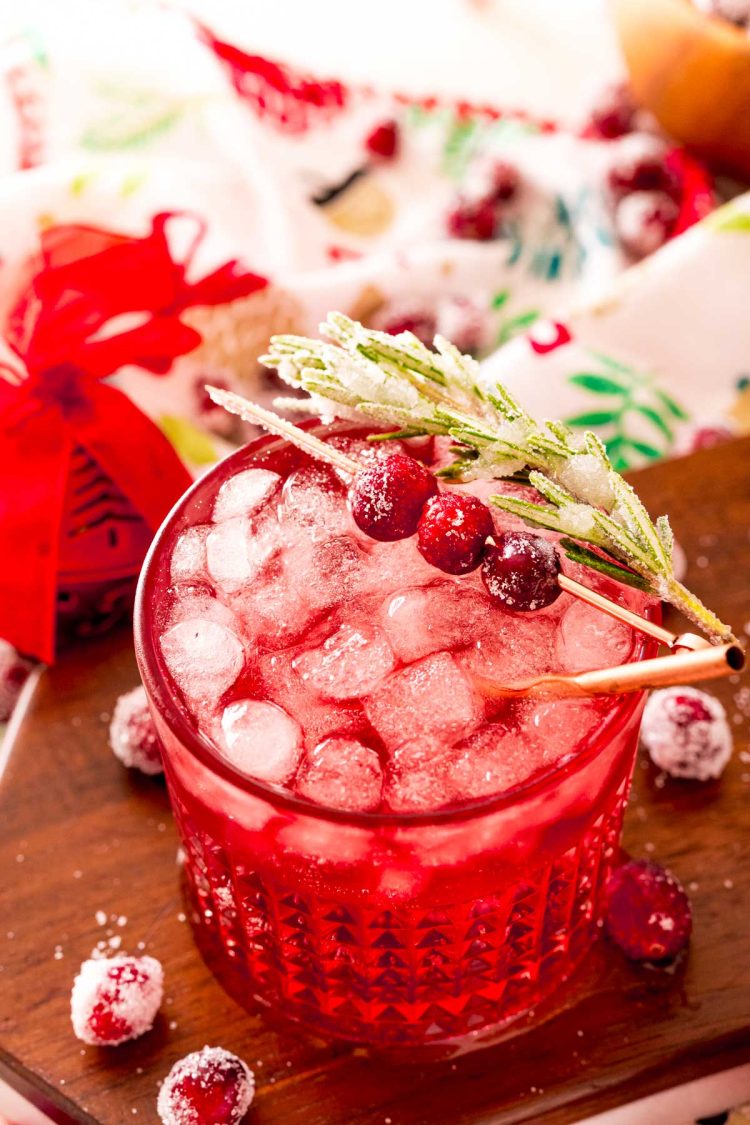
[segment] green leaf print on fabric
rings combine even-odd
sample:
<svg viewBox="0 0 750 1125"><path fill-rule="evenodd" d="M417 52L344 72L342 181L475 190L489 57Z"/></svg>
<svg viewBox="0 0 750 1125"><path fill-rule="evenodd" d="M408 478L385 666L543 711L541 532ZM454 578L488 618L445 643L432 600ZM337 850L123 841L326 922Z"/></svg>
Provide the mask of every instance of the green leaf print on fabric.
<svg viewBox="0 0 750 1125"><path fill-rule="evenodd" d="M542 313L537 309L528 309L509 316L501 317L497 320L498 326L494 347L500 347L517 335L527 330L539 317ZM507 305L513 295L511 289L507 288L493 294L489 302L491 311L497 313Z"/></svg>
<svg viewBox="0 0 750 1125"><path fill-rule="evenodd" d="M97 94L112 105L111 112L90 124L81 137L81 147L96 151L112 151L142 147L161 137L179 122L194 99L179 99L166 97L159 93L111 83L100 83L97 88Z"/></svg>
<svg viewBox="0 0 750 1125"><path fill-rule="evenodd" d="M183 460L190 464L197 465L211 464L217 460L219 455L213 442L202 430L184 418L170 415L163 415L158 420L158 425Z"/></svg>
<svg viewBox="0 0 750 1125"><path fill-rule="evenodd" d="M605 370L578 372L568 377L568 383L597 397L609 400L602 409L592 409L565 418L566 425L577 429L598 428L615 469L620 472L644 460L653 461L662 457L673 447L675 437L671 423L687 419L687 413L671 396L654 385L653 377L601 353L589 351L589 356Z"/></svg>

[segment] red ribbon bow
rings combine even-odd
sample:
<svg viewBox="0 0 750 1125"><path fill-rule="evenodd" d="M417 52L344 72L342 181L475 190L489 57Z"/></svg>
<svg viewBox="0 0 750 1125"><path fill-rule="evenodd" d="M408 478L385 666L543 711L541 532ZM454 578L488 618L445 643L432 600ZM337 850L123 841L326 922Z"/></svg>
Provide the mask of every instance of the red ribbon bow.
<svg viewBox="0 0 750 1125"><path fill-rule="evenodd" d="M266 286L266 279L243 270L235 259L195 282L186 276L206 227L197 216L162 213L153 217L151 233L140 239L86 226L68 225L48 229L41 235L41 254L32 263L26 289L7 317L0 352L0 635L22 651L50 662L54 657L59 548L66 485L73 449L83 447L154 532L192 478L163 434L122 391L103 380L125 364L138 365L158 375L167 373L176 357L189 352L202 341L199 334L179 319L187 307L226 303ZM174 261L167 238L167 226L176 218L188 224L192 239L182 260ZM130 322L118 331L113 319L125 314Z"/></svg>

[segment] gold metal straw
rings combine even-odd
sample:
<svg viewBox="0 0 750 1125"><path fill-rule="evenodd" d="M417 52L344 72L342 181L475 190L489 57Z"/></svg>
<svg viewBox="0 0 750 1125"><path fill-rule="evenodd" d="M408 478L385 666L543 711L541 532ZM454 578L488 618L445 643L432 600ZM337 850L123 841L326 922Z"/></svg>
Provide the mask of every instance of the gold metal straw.
<svg viewBox="0 0 750 1125"><path fill-rule="evenodd" d="M653 688L686 684L702 680L713 679L741 671L745 663L745 655L738 645L729 644L718 646L710 645L695 651L682 651L670 655L572 675L546 675L515 685L502 685L479 675L474 675L473 680L480 692L486 696L497 698L535 697L539 696L572 697L594 694L620 694Z"/></svg>

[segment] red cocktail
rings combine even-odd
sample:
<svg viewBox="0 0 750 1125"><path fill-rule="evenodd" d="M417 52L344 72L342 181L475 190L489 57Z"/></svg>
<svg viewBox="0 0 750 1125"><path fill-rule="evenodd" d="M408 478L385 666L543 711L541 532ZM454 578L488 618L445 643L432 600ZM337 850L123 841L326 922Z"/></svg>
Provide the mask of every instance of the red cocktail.
<svg viewBox="0 0 750 1125"><path fill-rule="evenodd" d="M213 968L242 1003L258 1002L318 1033L370 1044L408 1047L481 1039L533 1009L575 971L592 944L601 911L601 890L615 859L635 753L642 698L636 695L560 701L484 699L476 677L512 684L547 671L581 671L643 657L646 646L630 629L565 594L537 613L510 613L491 602L476 572L455 579L427 565L412 539L383 544L366 538L353 523L338 473L278 439L265 438L234 454L197 483L174 510L158 536L142 576L137 614L137 656L164 748L166 776L185 851L185 873L199 944ZM324 433L356 460L380 455L342 426ZM644 612L644 596L601 578L608 596ZM523 487L495 481L452 487L481 496ZM516 525L511 517L498 513L497 532ZM419 456L437 457L432 443Z"/></svg>

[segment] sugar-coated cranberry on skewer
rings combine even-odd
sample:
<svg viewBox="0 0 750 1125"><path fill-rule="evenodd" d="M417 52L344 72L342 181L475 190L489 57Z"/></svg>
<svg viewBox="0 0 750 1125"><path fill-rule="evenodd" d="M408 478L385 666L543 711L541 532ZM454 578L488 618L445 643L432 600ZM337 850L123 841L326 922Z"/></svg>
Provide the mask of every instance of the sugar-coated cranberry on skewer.
<svg viewBox="0 0 750 1125"><path fill-rule="evenodd" d="M501 534L494 545L487 545L482 565L482 579L491 598L507 609L514 611L531 611L541 609L555 601L562 591L558 581L560 565L557 553L553 544L539 536L519 531L508 531Z"/></svg>
<svg viewBox="0 0 750 1125"><path fill-rule="evenodd" d="M349 508L355 523L369 537L386 542L407 538L416 533L422 511L427 501L439 492L436 477L420 462L404 454L394 454L356 472L348 493Z"/></svg>
<svg viewBox="0 0 750 1125"><path fill-rule="evenodd" d="M456 575L467 574L480 564L487 540L494 532L494 526L490 510L480 499L471 495L450 492L444 492L430 498L424 506L418 525L418 549L427 562L444 572Z"/></svg>

